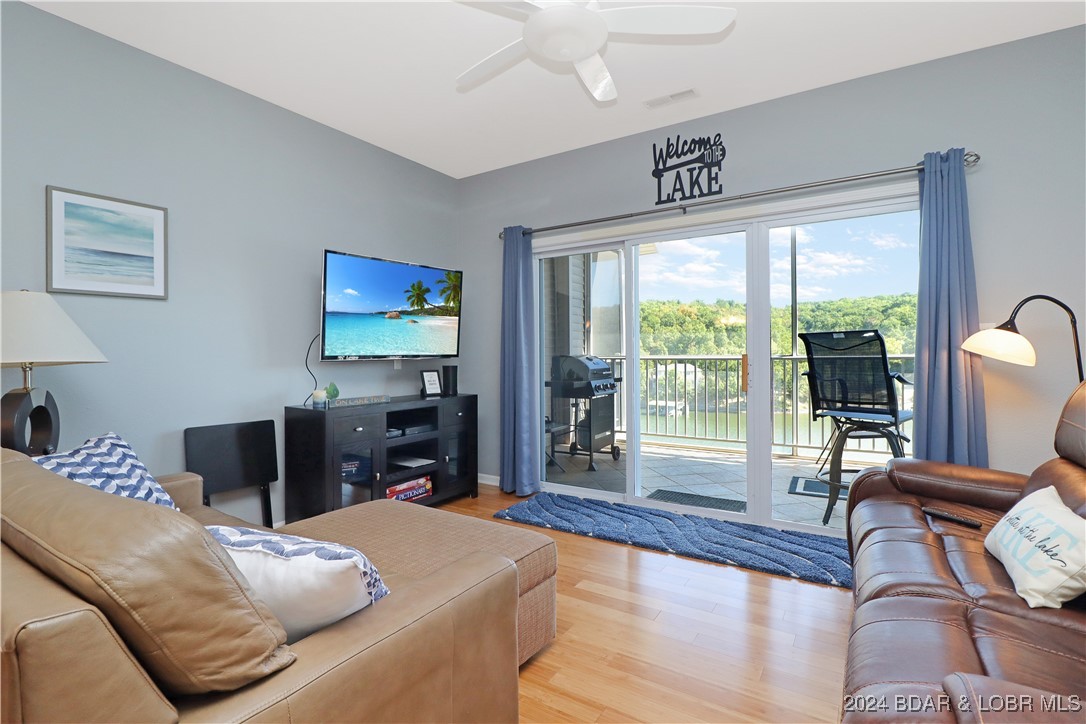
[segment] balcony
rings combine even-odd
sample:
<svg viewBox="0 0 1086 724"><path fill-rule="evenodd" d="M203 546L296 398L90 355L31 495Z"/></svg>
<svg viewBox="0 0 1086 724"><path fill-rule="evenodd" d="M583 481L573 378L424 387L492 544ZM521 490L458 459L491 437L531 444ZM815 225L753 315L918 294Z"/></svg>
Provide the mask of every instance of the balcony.
<svg viewBox="0 0 1086 724"><path fill-rule="evenodd" d="M647 356L640 359L641 395L642 496L649 496L654 490L671 490L718 500L746 501L748 483L746 476L747 409L746 394L741 388L743 358L736 356ZM772 363L773 403L773 506L775 519L820 525L827 501L823 498L789 492L794 479L814 478L819 466L817 460L832 431L832 423L811 418L807 381L801 374L806 368L805 356L775 356ZM548 465L547 481L621 493L625 488L625 459L615 462L607 455L595 455L598 471L585 471L585 458L558 459L565 471ZM883 439L850 440L845 452L846 467L859 468L884 463L892 454ZM621 386L615 398L614 427L621 446L625 450L627 396ZM912 379L915 365L913 355L890 355L890 369ZM623 358L605 358L618 377L628 379ZM843 530L844 501L836 506L829 526ZM912 409L912 386L905 386L901 401L902 409ZM911 422L905 426L905 435L911 437ZM716 507L711 500L705 500L706 507Z"/></svg>

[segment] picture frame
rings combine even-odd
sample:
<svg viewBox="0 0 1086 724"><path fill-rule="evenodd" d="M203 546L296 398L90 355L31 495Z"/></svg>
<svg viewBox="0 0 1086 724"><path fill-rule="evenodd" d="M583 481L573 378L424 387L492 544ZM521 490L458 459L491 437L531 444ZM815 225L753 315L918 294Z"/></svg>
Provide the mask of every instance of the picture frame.
<svg viewBox="0 0 1086 724"><path fill-rule="evenodd" d="M422 389L422 393L424 397L436 396L440 396L442 393L440 374L437 370L424 370L420 372L423 385Z"/></svg>
<svg viewBox="0 0 1086 724"><path fill-rule="evenodd" d="M46 288L48 292L72 293L146 298L166 300L168 295L167 208L52 186L46 186Z"/></svg>

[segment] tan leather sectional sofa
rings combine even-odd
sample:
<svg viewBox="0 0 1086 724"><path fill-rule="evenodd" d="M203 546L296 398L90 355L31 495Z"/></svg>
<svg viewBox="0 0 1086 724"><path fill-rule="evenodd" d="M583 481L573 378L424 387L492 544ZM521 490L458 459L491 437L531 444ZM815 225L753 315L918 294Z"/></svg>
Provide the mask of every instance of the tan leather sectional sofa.
<svg viewBox="0 0 1086 724"><path fill-rule="evenodd" d="M183 513L93 490L50 473L18 453L3 450L1 471L2 671L0 715L4 721L516 721L518 709L518 665L554 638L556 554L553 540L539 533L397 501L375 501L299 522L278 531L357 546L374 562L392 593L375 603L288 646L282 626L252 591L229 557L202 526L212 524L255 526L202 506L201 478L188 474L158 478Z"/></svg>
<svg viewBox="0 0 1086 724"><path fill-rule="evenodd" d="M851 628L844 694L844 721L869 721L1086 722L1086 593L1057 608L1030 608L1018 594L1002 563L985 549L984 540L989 531L1023 496L1053 485L1067 508L1086 519L1086 385L1080 385L1066 404L1057 427L1055 446L1058 457L1040 466L1030 476L973 467L895 458L885 469L864 471L853 483L848 502L848 531L853 559L855 611ZM924 513L925 505L980 521L977 529Z"/></svg>

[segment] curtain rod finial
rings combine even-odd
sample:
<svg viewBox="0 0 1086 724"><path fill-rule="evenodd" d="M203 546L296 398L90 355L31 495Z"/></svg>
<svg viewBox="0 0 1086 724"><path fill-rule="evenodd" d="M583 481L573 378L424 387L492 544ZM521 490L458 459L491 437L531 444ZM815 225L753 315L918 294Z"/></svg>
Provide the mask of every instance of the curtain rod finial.
<svg viewBox="0 0 1086 724"><path fill-rule="evenodd" d="M965 167L970 167L974 166L979 162L981 158L979 154L971 151L964 154L964 163Z"/></svg>

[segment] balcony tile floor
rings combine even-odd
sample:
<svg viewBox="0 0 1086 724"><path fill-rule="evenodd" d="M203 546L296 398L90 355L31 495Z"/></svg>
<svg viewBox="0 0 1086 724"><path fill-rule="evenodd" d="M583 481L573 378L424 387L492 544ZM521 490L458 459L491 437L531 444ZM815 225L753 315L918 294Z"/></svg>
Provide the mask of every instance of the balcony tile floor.
<svg viewBox="0 0 1086 724"><path fill-rule="evenodd" d="M642 445L642 489L645 497L658 488L711 497L736 500L746 500L746 457L741 454L694 448L647 445ZM775 519L821 526L826 504L826 498L797 495L788 492L793 477L814 477L818 469L814 460L782 456L773 458L773 502ZM547 466L547 481L586 489L620 493L625 491L625 447L622 456L616 463L609 454L595 454L596 471L587 471L588 458L582 454L575 456L557 454L557 462L565 471L552 464ZM843 498L834 508L828 527L843 532L845 506ZM853 467L865 467L873 463L864 462Z"/></svg>

